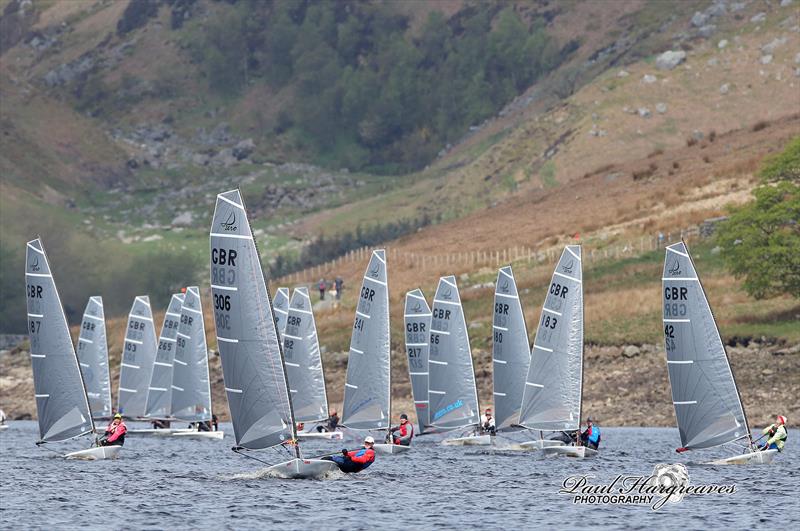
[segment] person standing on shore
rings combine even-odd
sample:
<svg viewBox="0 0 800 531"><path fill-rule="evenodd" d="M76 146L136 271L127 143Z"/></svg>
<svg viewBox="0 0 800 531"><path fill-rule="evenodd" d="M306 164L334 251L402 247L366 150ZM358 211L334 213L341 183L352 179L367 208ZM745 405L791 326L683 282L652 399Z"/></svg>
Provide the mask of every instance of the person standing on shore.
<svg viewBox="0 0 800 531"><path fill-rule="evenodd" d="M319 280L318 287L320 296L320 300L324 300L325 296L326 284L324 277Z"/></svg>

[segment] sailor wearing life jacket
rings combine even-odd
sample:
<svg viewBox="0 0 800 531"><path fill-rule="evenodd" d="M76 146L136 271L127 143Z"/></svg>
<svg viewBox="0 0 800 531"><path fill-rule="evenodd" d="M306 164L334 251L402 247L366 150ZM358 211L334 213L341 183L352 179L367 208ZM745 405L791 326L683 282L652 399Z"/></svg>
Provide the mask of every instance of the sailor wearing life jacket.
<svg viewBox="0 0 800 531"><path fill-rule="evenodd" d="M597 450L601 440L601 436L599 427L594 425L592 417L587 417L587 429L581 433L581 440L584 445L592 449Z"/></svg>
<svg viewBox="0 0 800 531"><path fill-rule="evenodd" d="M414 433L413 425L408 421L408 417L404 412L400 417L400 425L391 428L390 431L392 435L393 444L397 445L410 446Z"/></svg>
<svg viewBox="0 0 800 531"><path fill-rule="evenodd" d="M776 449L780 452L782 451L788 435L785 424L786 424L787 420L785 416L779 415L776 419L776 423L773 424L764 429L762 433L769 436L764 446L760 449L764 450L771 449Z"/></svg>
<svg viewBox="0 0 800 531"><path fill-rule="evenodd" d="M354 473L362 471L371 465L375 459L375 453L373 449L374 443L373 437L367 436L364 441L364 447L360 449L349 451L346 449L342 449L342 455L338 456L326 456L321 459L332 461L336 463L341 471L347 473Z"/></svg>
<svg viewBox="0 0 800 531"><path fill-rule="evenodd" d="M114 416L112 421L105 430L105 434L100 438L99 442L101 446L119 445L120 446L124 445L125 435L127 431L126 425L124 423L121 415L117 412Z"/></svg>

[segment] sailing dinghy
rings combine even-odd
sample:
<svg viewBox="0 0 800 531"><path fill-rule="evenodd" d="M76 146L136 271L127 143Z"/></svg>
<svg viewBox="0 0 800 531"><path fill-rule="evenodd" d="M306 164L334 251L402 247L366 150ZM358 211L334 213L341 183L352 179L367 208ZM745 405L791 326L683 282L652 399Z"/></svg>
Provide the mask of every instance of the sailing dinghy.
<svg viewBox="0 0 800 531"><path fill-rule="evenodd" d="M203 315L200 295L198 286L192 286L187 288L180 312L180 322L176 339L171 390L171 414L174 419L197 424L210 422L212 418L212 408L207 348ZM221 431L207 431L191 430L172 433L173 437L200 439L222 439L225 433Z"/></svg>
<svg viewBox="0 0 800 531"><path fill-rule="evenodd" d="M540 431L540 440L520 444L529 449L542 449L546 454L580 458L596 456L597 451L580 444L580 437L577 445L566 445L562 442L543 438L542 432L579 432L581 415L584 335L581 248L578 244L565 247L555 269L542 310L532 350L530 365L526 379L520 414L520 426Z"/></svg>
<svg viewBox="0 0 800 531"><path fill-rule="evenodd" d="M404 309L405 344L408 361L409 376L412 386L412 392L418 424L418 431L420 435L425 433L430 423L428 392L428 363L430 346L428 336L430 329L432 313L421 289L416 289L406 294Z"/></svg>
<svg viewBox="0 0 800 531"><path fill-rule="evenodd" d="M682 445L677 451L681 452L744 442L742 454L714 461L708 464L718 465L741 464L769 464L778 450L760 451L755 447L733 373L713 315L705 293L687 247L683 241L666 247L662 280L663 319L668 370L674 407Z"/></svg>
<svg viewBox="0 0 800 531"><path fill-rule="evenodd" d="M110 419L112 415L112 404L108 357L107 339L102 298L98 296L94 296L89 299L83 315L77 348L77 355L93 419Z"/></svg>
<svg viewBox="0 0 800 531"><path fill-rule="evenodd" d="M288 312L290 303L289 290L287 287L279 287L276 291L275 297L273 299L273 305L278 329L279 339L282 340L284 332L286 328L288 316Z"/></svg>
<svg viewBox="0 0 800 531"><path fill-rule="evenodd" d="M285 328L282 334L286 372L296 422L308 425L308 431L300 431L297 435L300 440L309 439L319 439L340 440L344 437L341 431L319 432L314 427L328 419L328 403L323 368L311 300L307 288L299 287L294 290L288 309Z"/></svg>
<svg viewBox="0 0 800 531"><path fill-rule="evenodd" d="M26 253L26 285L27 315L33 376L40 438L37 445L68 440L95 432L95 426L78 360L50 266L41 241L37 239L27 242ZM97 460L116 458L122 447L117 445L103 447L99 446L66 454L64 458L73 459Z"/></svg>
<svg viewBox="0 0 800 531"><path fill-rule="evenodd" d="M251 457L245 451L293 445L295 454L292 459L269 467L266 473L283 478L320 478L339 469L335 462L303 458L296 437L296 427L275 316L242 197L238 189L218 194L210 234L211 270L211 285L215 318L215 328L222 364L225 386L236 441L235 452Z"/></svg>
<svg viewBox="0 0 800 531"><path fill-rule="evenodd" d="M391 423L391 356L389 310L388 277L385 250L374 250L364 275L355 314L350 346L343 404L342 426L356 430L373 430L388 431ZM411 446L395 445L391 443L375 443L374 452L382 454L393 454L407 452Z"/></svg>
<svg viewBox="0 0 800 531"><path fill-rule="evenodd" d="M173 370L177 334L180 323L180 313L185 295L181 293L177 293L172 296L163 320L160 334L158 340L158 345L146 401L145 418L172 421L171 409ZM147 428L145 429L129 429L128 433L134 435L170 435L174 433L194 431L190 429L160 428Z"/></svg>
<svg viewBox="0 0 800 531"><path fill-rule="evenodd" d="M436 428L455 430L472 430L472 434L443 441L446 445L491 445L491 435L477 433L480 419L479 408L469 337L455 277L441 277L434 296L429 339L429 389L430 425Z"/></svg>
<svg viewBox="0 0 800 531"><path fill-rule="evenodd" d="M124 342L119 381L118 412L127 418L134 419L145 417L146 404L150 381L157 350L155 331L149 297L145 296L137 296L133 303L129 314Z"/></svg>

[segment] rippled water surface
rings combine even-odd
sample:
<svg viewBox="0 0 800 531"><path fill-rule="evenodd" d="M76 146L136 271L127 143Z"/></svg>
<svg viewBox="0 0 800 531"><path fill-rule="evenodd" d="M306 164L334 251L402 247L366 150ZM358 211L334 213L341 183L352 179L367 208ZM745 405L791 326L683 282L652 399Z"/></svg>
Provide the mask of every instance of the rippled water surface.
<svg viewBox="0 0 800 531"><path fill-rule="evenodd" d="M38 435L35 422L14 422L0 436L1 478L0 483L0 526L7 529L34 528L60 529L84 527L110 529L130 528L343 529L501 528L516 529L542 526L615 528L652 526L689 529L774 527L793 528L800 518L797 499L800 488L800 461L793 450L800 434L790 431L788 448L769 466L704 466L699 462L727 455L723 449L679 455L673 452L679 441L676 429L605 428L601 457L584 461L542 457L539 453L441 446L439 436L418 438L411 452L397 456L381 456L362 474L313 481L281 480L262 476L264 465L232 453L231 425L225 425L225 441L201 441L129 437L120 460L95 462L66 461L33 445ZM617 475L650 475L657 463L687 463L691 484L736 484L736 494L688 498L654 512L648 505L630 506L574 505L570 496L557 493L567 475L591 475L594 483L608 483ZM342 441L305 443L303 447L306 456L342 448ZM272 450L254 454L275 464L285 458ZM63 452L87 446L83 441L50 446Z"/></svg>

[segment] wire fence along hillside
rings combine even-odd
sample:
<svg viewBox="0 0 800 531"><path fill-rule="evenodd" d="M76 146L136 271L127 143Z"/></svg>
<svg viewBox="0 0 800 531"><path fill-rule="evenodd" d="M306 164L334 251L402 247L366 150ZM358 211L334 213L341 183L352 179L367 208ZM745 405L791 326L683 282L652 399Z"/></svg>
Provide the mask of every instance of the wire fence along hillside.
<svg viewBox="0 0 800 531"><path fill-rule="evenodd" d="M394 266L423 271L439 270L450 267L453 274L485 267L497 267L511 263L526 263L532 266L556 263L563 249L563 243L543 249L536 249L525 246L516 246L491 250L436 254L404 252L386 245L387 258ZM577 240L573 243L583 243L583 254L584 264L638 256L657 250L679 239L693 239L713 233L713 228L709 229L704 224L672 232L620 241L601 247L594 241L588 243ZM373 247L361 247L331 261L283 276L274 281L278 284L294 284L312 283L336 273L347 264L357 263L364 264L369 260Z"/></svg>

